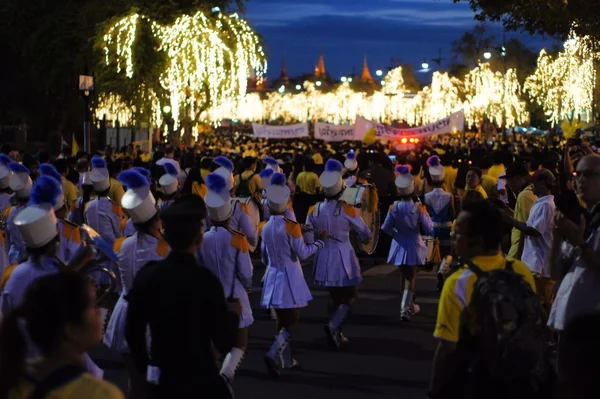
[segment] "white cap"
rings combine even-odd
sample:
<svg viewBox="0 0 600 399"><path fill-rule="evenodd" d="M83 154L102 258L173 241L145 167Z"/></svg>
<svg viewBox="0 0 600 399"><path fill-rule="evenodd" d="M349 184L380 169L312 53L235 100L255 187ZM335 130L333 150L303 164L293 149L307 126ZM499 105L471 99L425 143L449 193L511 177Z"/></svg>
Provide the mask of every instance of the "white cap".
<svg viewBox="0 0 600 399"><path fill-rule="evenodd" d="M226 183L227 190L232 190L235 184L233 173L234 167L233 163L227 158L223 156L220 156L214 159L214 161L219 167L213 172L219 175L225 179Z"/></svg>
<svg viewBox="0 0 600 399"><path fill-rule="evenodd" d="M411 172L412 168L410 165L398 165L395 170L398 175L395 180L395 184L399 189L401 195L406 196L411 195L414 191L414 179L410 172Z"/></svg>
<svg viewBox="0 0 600 399"><path fill-rule="evenodd" d="M162 192L166 195L170 195L176 192L178 188L178 172L174 165L170 163L166 163L162 166L164 166L166 174L162 176L159 180L159 185L161 186Z"/></svg>
<svg viewBox="0 0 600 399"><path fill-rule="evenodd" d="M346 159L344 163L344 167L350 172L354 172L358 167L358 164L356 160L356 153L352 152L350 152L346 155Z"/></svg>
<svg viewBox="0 0 600 399"><path fill-rule="evenodd" d="M20 233L25 244L28 248L40 248L52 241L58 234L57 220L53 209L50 204L36 204L27 207L16 215L14 222Z"/></svg>
<svg viewBox="0 0 600 399"><path fill-rule="evenodd" d="M25 199L29 197L30 193L33 183L29 175L30 171L24 166L16 162L11 162L9 166L13 174L10 176L9 183L10 188L14 191L17 198Z"/></svg>
<svg viewBox="0 0 600 399"><path fill-rule="evenodd" d="M93 185L91 178L91 172L83 172L82 185Z"/></svg>
<svg viewBox="0 0 600 399"><path fill-rule="evenodd" d="M151 219L157 212L155 199L151 192L147 177L133 169L122 172L119 176L119 180L127 189L121 200L121 205L127 212L131 218L133 223L144 223Z"/></svg>
<svg viewBox="0 0 600 399"><path fill-rule="evenodd" d="M269 208L273 211L277 213L283 213L287 207L289 199L290 193L290 189L286 184L287 180L285 175L281 173L277 173L272 176L269 186L266 189L266 195Z"/></svg>
<svg viewBox="0 0 600 399"><path fill-rule="evenodd" d="M271 157L267 157L263 159L263 163L265 163L267 169L271 169L276 173L281 173L282 171L279 165L280 165L279 161Z"/></svg>
<svg viewBox="0 0 600 399"><path fill-rule="evenodd" d="M216 222L222 222L228 219L232 216L233 208L231 203L231 199L229 191L227 187L227 182L224 177L216 173L212 173L207 176L206 182L208 189L205 199L208 214L211 219Z"/></svg>
<svg viewBox="0 0 600 399"><path fill-rule="evenodd" d="M432 181L443 181L444 177L444 168L441 164L439 157L434 155L427 159L428 170L431 177Z"/></svg>
<svg viewBox="0 0 600 399"><path fill-rule="evenodd" d="M92 170L90 173L90 178L96 192L102 192L110 188L110 175L108 170L106 166L106 161L98 156L94 156L91 161L92 165Z"/></svg>
<svg viewBox="0 0 600 399"><path fill-rule="evenodd" d="M265 168L264 170L260 172L259 177L260 175L262 187L266 190L271 183L271 179L275 173L276 173L274 169L270 168Z"/></svg>
<svg viewBox="0 0 600 399"><path fill-rule="evenodd" d="M319 181L325 195L330 197L335 196L340 193L343 189L343 183L342 174L343 168L342 164L338 161L333 159L329 159L326 164L324 172L320 176Z"/></svg>

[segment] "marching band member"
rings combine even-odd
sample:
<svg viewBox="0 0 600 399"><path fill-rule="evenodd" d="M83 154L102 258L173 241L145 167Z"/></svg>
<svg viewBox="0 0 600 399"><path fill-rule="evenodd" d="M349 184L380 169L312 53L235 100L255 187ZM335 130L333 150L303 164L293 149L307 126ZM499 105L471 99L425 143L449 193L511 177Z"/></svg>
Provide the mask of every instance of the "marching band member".
<svg viewBox="0 0 600 399"><path fill-rule="evenodd" d="M40 164L39 171L42 176L47 176L55 179L61 186L61 190L57 197L54 205L54 209L58 224L60 241L57 256L63 263L67 264L76 253L82 245L79 227L73 223L65 219L67 212L67 206L62 188L62 177L54 167L50 164ZM41 184L37 180L36 185Z"/></svg>
<svg viewBox="0 0 600 399"><path fill-rule="evenodd" d="M114 202L107 197L110 189L110 177L105 160L98 156L94 156L91 161L93 168L90 175L96 197L88 203L84 211L84 222L97 232L108 244L112 246L117 238L122 237L126 221L121 205ZM109 284L109 280L107 275L96 271L93 276L101 287L107 288ZM117 293L120 293L120 279L118 276L118 270L113 270L118 278L117 285L118 285ZM110 270L116 267L111 263L106 263L106 267Z"/></svg>
<svg viewBox="0 0 600 399"><path fill-rule="evenodd" d="M399 190L401 200L393 203L382 226L382 231L393 237L387 263L400 267L402 274L402 284L403 294L401 306L401 319L408 322L412 315L416 313L421 309L413 302L415 288L417 267L425 263L427 249L420 235L421 228L426 233L431 232L433 225L425 207L419 203L413 203L414 185L414 179L411 173L411 165L400 165L395 168L398 174L395 183Z"/></svg>
<svg viewBox="0 0 600 399"><path fill-rule="evenodd" d="M134 222L131 218L128 218L123 232L123 237L129 237L133 235L136 231L135 227ZM146 178L148 182L150 188L150 192L152 192L152 179L150 170L142 167L134 167L133 169Z"/></svg>
<svg viewBox="0 0 600 399"><path fill-rule="evenodd" d="M279 368L293 368L297 366L297 362L292 358L289 340L299 320L300 308L306 307L312 296L304 278L300 261L308 258L324 246L324 240L328 233L322 231L317 234L318 239L314 244L306 245L303 238L300 225L296 221L283 216L288 209L288 203L290 191L286 184L286 178L284 174L276 173L267 187L266 192L268 206L271 211L271 215L262 232L262 241L261 250L263 263L267 266L261 300L261 306L268 309L275 309L277 317L276 338L264 359L270 374L275 377L279 375Z"/></svg>
<svg viewBox="0 0 600 399"><path fill-rule="evenodd" d="M262 162L266 165L266 169L271 169L276 173L282 173L282 171L277 160L271 157L265 157Z"/></svg>
<svg viewBox="0 0 600 399"><path fill-rule="evenodd" d="M10 162L9 167L12 172L9 183L11 190L15 193L14 197L17 204L9 208L6 220L7 241L9 245L8 255L10 264L13 265L23 262L27 257L26 248L21 235L20 231L15 224L14 220L18 213L25 209L29 198L33 183L29 175L30 171L23 165L16 162Z"/></svg>
<svg viewBox="0 0 600 399"><path fill-rule="evenodd" d="M179 195L178 176L177 170L174 165L169 163L165 163L164 167L166 174L162 176L159 180L159 184L161 188L163 195L159 204L159 208L162 212L169 206L177 199Z"/></svg>
<svg viewBox="0 0 600 399"><path fill-rule="evenodd" d="M84 224L84 213L87 203L91 200L93 192L93 186L90 175L91 172L84 172L81 181L81 187L82 195L78 199L76 203L75 208L70 210L67 219L72 222L78 225Z"/></svg>
<svg viewBox="0 0 600 399"><path fill-rule="evenodd" d="M57 221L54 211L57 199L62 195L62 187L54 178L47 176L39 176L31 192L31 203L15 217L14 222L19 230L29 258L24 262L15 267L4 286L0 303L0 308L3 314L20 304L29 285L38 278L61 271L55 259L60 243ZM98 378L102 378L104 371L97 367L87 354L84 360L86 369ZM32 347L31 356L36 354Z"/></svg>
<svg viewBox="0 0 600 399"><path fill-rule="evenodd" d="M352 151L346 154L346 159L344 163L345 168L347 173L347 177L345 181L346 187L352 187L357 183L358 179L358 171L359 173L358 163L356 159L356 153Z"/></svg>
<svg viewBox="0 0 600 399"><path fill-rule="evenodd" d="M453 195L444 190L444 184L445 171L438 156L434 155L427 160L428 169L433 188L431 192L425 194L424 201L433 223L432 237L439 240L441 259L450 254L451 244L450 232L455 213Z"/></svg>
<svg viewBox="0 0 600 399"><path fill-rule="evenodd" d="M325 327L325 330L331 345L338 348L344 339L341 333L341 327L343 322L354 303L357 295L357 287L362 280L359 261L349 239L350 232L355 231L362 242L369 242L372 234L355 207L345 204L340 198L345 188L342 177L343 167L339 161L331 159L325 164L325 169L319 180L326 198L324 203L318 203L309 210L306 224L316 230L328 230L330 234L340 239L341 243L330 239L326 240L326 247L315 256L314 265L314 282L328 288L331 299L329 309L333 316ZM308 233L309 242L313 242L313 233Z"/></svg>
<svg viewBox="0 0 600 399"><path fill-rule="evenodd" d="M233 214L233 207L226 181L220 174L214 173L207 176L208 191L205 199L208 216L212 222L212 227L204 235L204 240L199 252L199 263L210 270L222 283L226 297L239 299L242 310L235 344L224 360L220 373L229 384L233 383L236 372L244 358L248 343L248 328L254 321L247 292L252 286L253 267L249 253L249 244L244 234L235 230L229 226L229 221Z"/></svg>
<svg viewBox="0 0 600 399"><path fill-rule="evenodd" d="M264 195L266 199L266 190L271 184L271 180L274 174L276 173L274 169L270 168L265 168L260 174L261 179L265 194ZM291 198L292 197L288 196L288 204L284 212L283 216L296 222L296 218ZM263 198L263 208L264 222L268 221L271 215L271 209L267 200ZM264 224L258 229L261 230ZM260 237L260 230L259 235Z"/></svg>
<svg viewBox="0 0 600 399"><path fill-rule="evenodd" d="M255 247L258 241L257 230L256 226L253 226L249 216L250 212L247 205L236 199L230 197L230 201L232 202L233 212L229 222L229 227L237 231L244 233L248 241L249 245ZM220 166L213 172L223 177L226 181L227 190L231 193L234 188L234 180L233 173L234 165L228 158L221 156L214 159L214 163ZM208 226L210 227L212 222L211 223L210 217L207 221Z"/></svg>
<svg viewBox="0 0 600 399"><path fill-rule="evenodd" d="M9 168L9 164L11 163L11 159L5 154L0 154L0 212L4 215L6 209L10 206L10 202L12 197L12 193L10 187L10 178L12 174L11 170Z"/></svg>
<svg viewBox="0 0 600 399"><path fill-rule="evenodd" d="M122 207L129 215L135 230L131 236L118 238L115 242L113 248L119 259L119 267L121 282L123 289L109 322L104 339L104 343L119 354L123 355L130 382L129 398L136 398L143 397L145 382L145 376L139 373L129 354L129 350L125 337L125 324L127 309L126 295L131 288L136 274L147 262L165 259L169 251L169 246L161 237L161 225L153 196L150 190L150 184L147 178L135 170L128 170L121 173L118 177L120 183L128 188L121 200Z"/></svg>

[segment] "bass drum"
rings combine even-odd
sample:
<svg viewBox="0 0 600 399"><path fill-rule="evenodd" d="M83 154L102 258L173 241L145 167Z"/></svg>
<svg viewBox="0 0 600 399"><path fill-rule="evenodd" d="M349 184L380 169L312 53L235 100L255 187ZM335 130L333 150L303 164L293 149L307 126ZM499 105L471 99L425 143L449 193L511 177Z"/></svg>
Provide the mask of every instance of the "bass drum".
<svg viewBox="0 0 600 399"><path fill-rule="evenodd" d="M239 202L247 205L249 211L250 219L252 225L257 232L259 225L263 219L262 205L259 200L254 197L248 197L244 198L236 198ZM253 252L259 247L258 243L257 246L250 246L250 251Z"/></svg>
<svg viewBox="0 0 600 399"><path fill-rule="evenodd" d="M356 207L363 220L370 230L372 234L371 240L365 244L361 242L356 233L351 232L350 237L350 242L357 253L361 255L371 255L375 252L379 238L380 229L381 223L380 219L379 202L377 191L373 185L368 184L366 185L356 185L346 188L341 199L348 204Z"/></svg>

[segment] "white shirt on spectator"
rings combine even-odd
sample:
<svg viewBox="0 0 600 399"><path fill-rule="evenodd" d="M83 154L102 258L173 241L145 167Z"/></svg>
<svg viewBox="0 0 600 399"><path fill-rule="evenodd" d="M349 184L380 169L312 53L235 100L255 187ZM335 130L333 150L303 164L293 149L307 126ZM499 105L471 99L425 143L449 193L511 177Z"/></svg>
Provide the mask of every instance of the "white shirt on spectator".
<svg viewBox="0 0 600 399"><path fill-rule="evenodd" d="M179 162L171 158L165 157L162 158L155 163L160 166L164 166L165 163L170 163L174 165L178 173L182 172L181 171L180 165Z"/></svg>
<svg viewBox="0 0 600 399"><path fill-rule="evenodd" d="M551 249L553 229L553 222L555 211L554 195L547 195L537 199L530 211L527 221L527 225L534 228L543 235L537 238L529 235L525 236L523 252L521 260L528 266L533 273L538 273L544 278L550 278L549 261L549 256Z"/></svg>
<svg viewBox="0 0 600 399"><path fill-rule="evenodd" d="M572 262L570 269L562 281L559 288L550 313L548 325L553 328L562 331L565 327L574 317L588 313L600 311L600 279L594 270L587 266L580 256L576 255L573 247L568 243L564 242L562 245L564 262ZM596 228L586 240L586 244L592 248L597 254L600 253L600 228Z"/></svg>

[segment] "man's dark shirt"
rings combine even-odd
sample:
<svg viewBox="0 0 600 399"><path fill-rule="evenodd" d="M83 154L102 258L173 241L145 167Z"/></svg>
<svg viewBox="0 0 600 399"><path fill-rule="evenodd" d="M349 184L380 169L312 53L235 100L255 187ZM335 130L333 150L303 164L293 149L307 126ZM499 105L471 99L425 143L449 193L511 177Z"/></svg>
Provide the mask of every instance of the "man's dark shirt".
<svg viewBox="0 0 600 399"><path fill-rule="evenodd" d="M211 342L221 354L228 353L233 346L240 318L235 314L228 311L224 291L220 282L209 270L200 267L195 257L188 253L172 252L165 260L148 264L138 272L131 290L128 294L129 305L127 314L126 337L133 359L140 370L145 376L148 363L161 368L160 384L185 386L209 384L219 376L212 349ZM150 326L151 336L150 361L146 347L146 325Z"/></svg>
<svg viewBox="0 0 600 399"><path fill-rule="evenodd" d="M368 171L372 174L369 182L377 188L379 197L390 196L395 196L397 192L395 184L395 177L394 172L377 164Z"/></svg>

